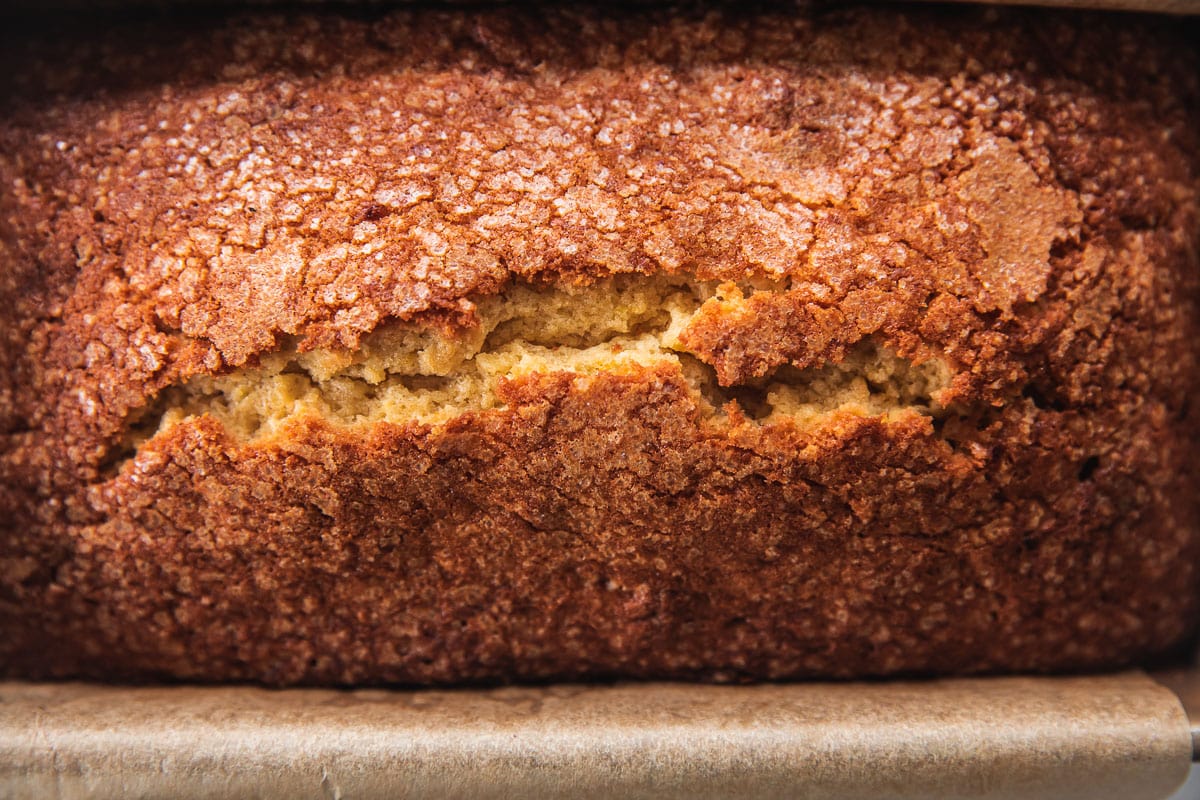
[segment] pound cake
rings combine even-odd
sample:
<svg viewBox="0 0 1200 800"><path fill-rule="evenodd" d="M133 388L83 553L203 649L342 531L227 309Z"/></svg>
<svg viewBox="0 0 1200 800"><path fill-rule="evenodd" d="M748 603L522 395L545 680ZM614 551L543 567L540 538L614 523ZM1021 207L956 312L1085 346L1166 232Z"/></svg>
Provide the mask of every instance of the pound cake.
<svg viewBox="0 0 1200 800"><path fill-rule="evenodd" d="M1185 644L1198 618L1198 178L1200 67L1185 24L1129 16L934 8L707 5L613 9L600 6L378 9L99 19L60 29L15 27L5 33L0 135L0 670L7 676L325 684L426 683L639 677L733 680L1097 669L1147 662Z"/></svg>

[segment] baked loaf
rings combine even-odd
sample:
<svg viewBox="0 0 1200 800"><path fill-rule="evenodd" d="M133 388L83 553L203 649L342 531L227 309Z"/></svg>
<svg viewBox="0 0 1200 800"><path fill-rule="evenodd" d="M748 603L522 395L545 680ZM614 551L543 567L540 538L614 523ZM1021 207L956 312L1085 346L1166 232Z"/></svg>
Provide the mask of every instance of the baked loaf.
<svg viewBox="0 0 1200 800"><path fill-rule="evenodd" d="M929 9L708 8L420 10L114 23L88 30L8 34L0 144L0 668L6 675L364 684L639 676L725 680L1117 667L1170 651L1194 629L1198 607L1198 149L1200 65L1178 22L1068 14Z"/></svg>

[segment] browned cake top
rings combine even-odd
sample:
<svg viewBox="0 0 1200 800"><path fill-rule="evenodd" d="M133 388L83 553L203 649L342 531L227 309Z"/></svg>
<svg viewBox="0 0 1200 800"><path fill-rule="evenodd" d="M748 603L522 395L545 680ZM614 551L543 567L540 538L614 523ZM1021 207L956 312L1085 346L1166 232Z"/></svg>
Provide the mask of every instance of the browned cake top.
<svg viewBox="0 0 1200 800"><path fill-rule="evenodd" d="M1154 255L1157 239L1183 236L1194 210L1195 60L1160 29L1161 51L1120 20L1098 20L1083 33L1056 15L866 11L745 13L648 11L604 16L587 10L536 10L191 22L198 30L136 30L30 51L19 46L0 136L6 351L0 414L5 429L66 428L76 463L95 463L104 439L153 393L190 375L239 367L293 335L301 347L354 348L364 334L393 319L469 327L476 300L518 282L585 282L616 273L683 273L774 290L731 294L705 307L682 341L728 385L764 375L783 363L805 366L839 358L849 344L875 333L907 355L945 351L958 374L954 390L1004 397L1029 379L1002 351L1037 349L1049 328L1069 324L1103 338L1104 322L1056 319L1045 297L1049 281L1078 279L1123 247L1131 270ZM1064 394L1087 390L1067 380Z"/></svg>
<svg viewBox="0 0 1200 800"><path fill-rule="evenodd" d="M665 574L680 585L725 568L727 598L757 597L755 549L719 548L722 533L813 551L780 561L772 592L837 549L844 571L810 586L815 598L870 571L895 567L895 597L924 603L895 609L864 583L855 589L880 623L912 636L885 657L794 643L799 660L746 670L758 676L1052 664L1055 646L1083 665L1129 657L1130 645L1162 648L1188 626L1190 572L1170 569L1172 560L1195 557L1194 506L1178 473L1194 437L1199 64L1178 23L1132 18L948 9L724 9L404 11L122 23L4 42L0 129L0 624L21 614L30 640L52 630L69 673L116 640L127 644L128 673L328 680L447 679L498 674L476 648L446 649L434 623L414 634L440 658L386 672L367 651L400 641L369 626L398 623L387 602L445 621L457 594L548 563L582 576L561 531L600 542L586 557L629 563L629 586L652 585L653 524L704 532ZM209 375L248 376L275 351L313 351L330 363L391 330L428 330L452 343L469 339L500 301L611 284L632 292L656 286L701 288L674 346L715 376L714 407L784 370L820 370L881 347L906 369L937 360L950 374L931 400L961 416L835 419L816 429L748 424L735 406L702 421L675 365L598 378L590 388L544 373L498 385L508 409L432 429L416 423L344 434L311 420L292 426L288 447L243 447L207 417L169 431L113 480L153 404ZM911 585L942 585L957 604L974 609L970 642L920 628L930 599ZM567 667L548 638L542 667L516 660L523 675L589 674L600 638L584 639ZM597 583L553 587L566 617L592 620L611 607ZM669 643L696 618L724 624L689 593L659 633ZM714 633L674 667L639 662L643 674L689 674L713 667L703 654ZM429 539L409 554L370 534L379 521ZM309 663L313 640L345 641L359 624L360 650ZM924 558L941 546L968 551L977 579ZM1044 587L1021 551L1026 533L1044 537ZM761 644L776 646L783 605L762 611ZM259 628L242 601L291 603ZM482 561L490 537L511 556L507 573ZM1130 602L1084 620L1095 592ZM881 531L903 530L880 550L864 533L878 517ZM633 619L658 601L633 593L621 612ZM1106 530L1118 531L1106 562L1091 550ZM533 637L517 612L490 621ZM1040 609L1056 597L1078 631ZM301 487L283 478L283 463L312 473ZM420 557L405 598L392 584ZM796 543L797 514L821 536ZM628 424L594 430L605 407ZM955 543L924 543L925 531L953 532ZM1107 441L1095 485L1092 444ZM581 507L590 491L615 501ZM491 631L485 650L512 643Z"/></svg>

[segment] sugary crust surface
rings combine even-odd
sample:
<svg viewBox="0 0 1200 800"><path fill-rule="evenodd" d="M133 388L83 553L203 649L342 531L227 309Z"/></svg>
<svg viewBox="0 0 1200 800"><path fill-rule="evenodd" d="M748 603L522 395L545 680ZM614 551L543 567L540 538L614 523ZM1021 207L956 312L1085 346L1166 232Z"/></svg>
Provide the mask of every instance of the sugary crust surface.
<svg viewBox="0 0 1200 800"><path fill-rule="evenodd" d="M0 669L14 675L310 682L441 682L625 675L731 679L1108 667L1146 658L1176 645L1196 623L1200 542L1194 461L1197 441L1197 58L1174 22L1061 14L931 9L750 12L714 9L425 11L120 24L6 42L0 140ZM290 340L302 349L355 349L372 330L402 322L460 336L476 322L476 303L511 286L586 283L621 273L686 275L740 285L703 307L680 341L727 386L834 361L868 337L915 361L943 358L954 374L937 416L830 414L817 425L761 424L732 408L709 414L678 369L524 376L504 383L503 406L432 427L414 423L353 430L306 418L266 441L240 442L211 417L190 418L158 434L127 460L119 444L141 408L190 377L246 368Z"/></svg>

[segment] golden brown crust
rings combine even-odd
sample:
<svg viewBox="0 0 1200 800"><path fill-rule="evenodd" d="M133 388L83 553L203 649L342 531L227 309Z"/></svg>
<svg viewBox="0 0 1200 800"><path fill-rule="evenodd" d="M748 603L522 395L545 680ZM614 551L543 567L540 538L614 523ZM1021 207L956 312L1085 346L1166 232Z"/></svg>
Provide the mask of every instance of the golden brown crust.
<svg viewBox="0 0 1200 800"><path fill-rule="evenodd" d="M10 673L321 682L435 681L600 675L766 677L1097 667L1130 662L1174 645L1196 622L1199 542L1194 480L1197 304L1197 74L1194 52L1150 20L941 10L760 13L541 9L190 22L188 31L136 26L40 46L8 89L0 131L0 335L0 478L0 661ZM473 323L475 302L514 283L588 282L621 272L682 274L740 284L703 307L680 341L728 386L837 359L869 337L912 359L945 358L955 373L940 417L838 415L809 427L706 414L677 370L516 378L504 387L504 405L436 427L383 425L364 433L303 419L269 442L236 442L210 417L180 422L119 463L125 428L160 391L195 376L245 367L292 336L305 348L355 348L369 331L403 320L456 335Z"/></svg>

